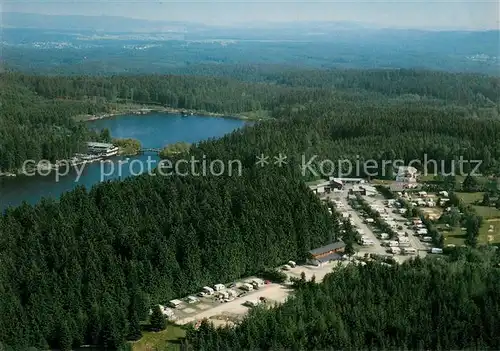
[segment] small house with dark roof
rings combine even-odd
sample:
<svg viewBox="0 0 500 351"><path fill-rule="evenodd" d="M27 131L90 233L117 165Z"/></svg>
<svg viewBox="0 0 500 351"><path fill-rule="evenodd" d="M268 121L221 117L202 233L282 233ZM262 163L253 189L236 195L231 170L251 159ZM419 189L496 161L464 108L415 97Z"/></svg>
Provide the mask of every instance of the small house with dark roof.
<svg viewBox="0 0 500 351"><path fill-rule="evenodd" d="M335 242L319 248L314 249L309 251L309 257L306 263L313 265L318 266L323 264L332 260L337 260L341 259L343 253L345 248L345 243L341 240Z"/></svg>

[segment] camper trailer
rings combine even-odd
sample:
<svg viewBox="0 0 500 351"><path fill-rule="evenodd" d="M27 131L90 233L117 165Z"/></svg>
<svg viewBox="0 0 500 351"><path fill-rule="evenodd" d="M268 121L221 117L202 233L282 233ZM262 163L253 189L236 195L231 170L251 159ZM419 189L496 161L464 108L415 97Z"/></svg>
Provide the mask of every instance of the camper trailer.
<svg viewBox="0 0 500 351"><path fill-rule="evenodd" d="M417 235L424 235L428 234L428 230L426 228L422 228L417 230Z"/></svg>
<svg viewBox="0 0 500 351"><path fill-rule="evenodd" d="M398 247L391 247L390 250L391 253L394 254L399 254L401 253L401 249Z"/></svg>
<svg viewBox="0 0 500 351"><path fill-rule="evenodd" d="M182 303L182 301L176 299L174 300L169 301L169 306L173 308L175 308L179 307Z"/></svg>
<svg viewBox="0 0 500 351"><path fill-rule="evenodd" d="M214 289L213 289L210 287L204 286L206 287L203 287L202 291L207 295L213 295L214 293Z"/></svg>
<svg viewBox="0 0 500 351"><path fill-rule="evenodd" d="M362 239L362 244L363 246L367 246L374 245L374 241L369 239Z"/></svg>
<svg viewBox="0 0 500 351"><path fill-rule="evenodd" d="M220 291L225 289L226 288L224 284L218 284L214 285L214 290L216 291Z"/></svg>
<svg viewBox="0 0 500 351"><path fill-rule="evenodd" d="M248 283L244 283L243 285L242 283L241 289L246 291L250 291L253 290L253 286L252 285Z"/></svg>
<svg viewBox="0 0 500 351"><path fill-rule="evenodd" d="M191 304L195 303L199 301L198 298L197 298L194 296L188 296L186 299L187 303Z"/></svg>
<svg viewBox="0 0 500 351"><path fill-rule="evenodd" d="M409 254L412 255L417 253L416 249L411 247L406 247L408 248L404 248L404 252L405 254Z"/></svg>

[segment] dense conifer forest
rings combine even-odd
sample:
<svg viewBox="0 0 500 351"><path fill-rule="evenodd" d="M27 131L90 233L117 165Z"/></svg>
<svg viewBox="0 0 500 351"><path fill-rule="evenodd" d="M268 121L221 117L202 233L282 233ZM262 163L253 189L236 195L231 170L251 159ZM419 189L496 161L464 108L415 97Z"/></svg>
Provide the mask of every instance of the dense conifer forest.
<svg viewBox="0 0 500 351"><path fill-rule="evenodd" d="M62 196L59 202L45 200L35 206L26 205L7 210L0 219L0 342L20 350L29 346L67 350L85 343L115 348L138 336L139 322L145 319L151 306L195 291L204 285L229 281L294 259L300 262L308 250L340 237L337 221L302 182L318 176L301 173L302 156L319 156L310 164L318 169L321 159L422 159L423 155L445 161L448 170L456 156L484 160L481 171L488 174L500 173L500 121L494 116L498 111L498 81L479 76L453 75L458 82L446 93L436 87L444 74L429 72L437 81L411 76L394 81L390 91L371 87L360 78L353 90L331 88L328 77L316 86L307 78L277 83L246 83L224 78L168 76L79 78L31 76L10 73L3 75L2 104L8 108L0 116L0 159L4 168L15 167L33 151L33 157L59 158L74 151L87 136L85 128L70 118L73 114L102 112L125 100L228 113L269 109L274 119L246 127L220 139L198 143L174 158L206 156L207 160L242 160L242 176L203 177L189 176L153 177L146 175L119 182L102 183L91 189L78 188ZM328 348L332 339L349 348L427 347L458 348L469 346L498 347L498 336L491 326L498 323L498 270L485 264L457 263L449 267L442 263L416 263L397 268L369 267L364 271L353 268L331 276L322 287L306 285L294 302L282 308L294 311L309 303L316 306L312 311L296 313L303 320L283 336L279 328L270 339L259 323L268 319L293 324L286 314L263 312L232 333L220 331L220 341L209 340L214 331L189 336L190 347L206 349L225 348L233 341L243 348L303 348L310 340L317 348ZM255 165L256 155L263 153L273 156L281 152L288 156L287 166L260 168ZM416 323L419 312L423 321L430 319L427 307L439 311L438 328L426 322L422 329L409 334L405 330ZM410 315L400 305L405 293L412 293ZM474 333L464 337L465 320L474 320ZM367 299L357 311L355 296L344 292L351 291ZM384 340L383 326L392 327L392 337ZM373 312L360 320L356 318L361 308ZM484 278L474 291L471 284L478 275ZM340 302L334 309L347 309L318 316ZM374 320L385 305L383 322ZM398 309L386 296L397 295ZM380 74L373 74L373 84L379 86ZM422 99L406 96L428 92ZM441 340L436 331L448 328ZM44 149L33 148L35 143L46 145ZM464 310L456 309L458 301L463 302ZM426 334L421 344L415 340ZM416 286L421 275L422 288ZM332 328L336 333L324 333Z"/></svg>

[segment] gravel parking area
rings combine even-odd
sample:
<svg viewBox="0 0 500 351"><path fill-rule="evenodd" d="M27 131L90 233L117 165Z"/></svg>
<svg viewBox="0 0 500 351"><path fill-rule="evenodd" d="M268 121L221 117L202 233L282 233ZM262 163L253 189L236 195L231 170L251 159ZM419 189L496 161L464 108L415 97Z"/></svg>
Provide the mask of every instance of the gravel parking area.
<svg viewBox="0 0 500 351"><path fill-rule="evenodd" d="M249 311L250 307L244 306L245 301L252 300L254 301L259 300L260 297L264 297L269 300L281 303L284 302L292 290L280 284L269 284L262 287L258 290L255 290L241 297L229 302L223 303L219 303L219 305L208 310L200 312L188 317L176 320L176 323L181 325L211 317L225 314L238 315L244 315Z"/></svg>

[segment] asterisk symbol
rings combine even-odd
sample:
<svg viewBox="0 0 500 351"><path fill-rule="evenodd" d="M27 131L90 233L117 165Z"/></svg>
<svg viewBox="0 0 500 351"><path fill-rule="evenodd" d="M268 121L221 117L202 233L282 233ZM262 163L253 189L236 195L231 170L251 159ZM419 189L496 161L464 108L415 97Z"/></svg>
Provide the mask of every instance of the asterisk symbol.
<svg viewBox="0 0 500 351"><path fill-rule="evenodd" d="M282 167L283 164L287 164L287 162L285 161L287 158L287 156L280 153L279 154L279 155L274 157L276 161L273 163L277 164L280 167Z"/></svg>
<svg viewBox="0 0 500 351"><path fill-rule="evenodd" d="M268 161L269 157L264 155L264 154L259 155L261 156L257 156L257 160L256 165L259 166L263 167L269 163Z"/></svg>

